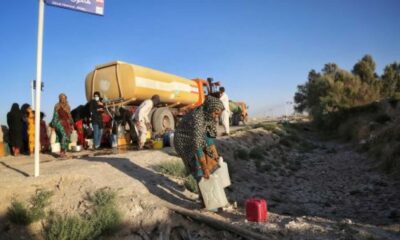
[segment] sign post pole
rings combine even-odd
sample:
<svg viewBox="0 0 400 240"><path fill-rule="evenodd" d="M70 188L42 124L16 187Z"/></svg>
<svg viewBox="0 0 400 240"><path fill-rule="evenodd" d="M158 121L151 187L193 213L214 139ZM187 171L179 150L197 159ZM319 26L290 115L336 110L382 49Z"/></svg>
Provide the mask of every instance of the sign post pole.
<svg viewBox="0 0 400 240"><path fill-rule="evenodd" d="M82 0L78 1L62 0L39 0L38 28L37 47L36 71L35 106L35 131L34 166L34 176L38 178L40 169L39 167L40 161L39 157L40 149L40 116L41 108L40 110L41 99L42 77L42 56L43 36L44 14L44 2L50 5L67 8L74 10L86 12L91 13L98 15L104 15L104 0Z"/></svg>
<svg viewBox="0 0 400 240"><path fill-rule="evenodd" d="M33 110L35 109L35 105L33 104L35 104L34 97L35 99L34 86L34 81L36 80L32 80L31 83L31 105Z"/></svg>
<svg viewBox="0 0 400 240"><path fill-rule="evenodd" d="M40 102L41 96L41 92L42 70L42 56L43 36L44 14L44 0L38 0L39 2L38 26L37 48L36 71L36 77L35 112L35 137L34 160L34 176L37 177L39 176L39 167L40 161L39 157L40 149L40 114L41 110L40 108L41 100Z"/></svg>

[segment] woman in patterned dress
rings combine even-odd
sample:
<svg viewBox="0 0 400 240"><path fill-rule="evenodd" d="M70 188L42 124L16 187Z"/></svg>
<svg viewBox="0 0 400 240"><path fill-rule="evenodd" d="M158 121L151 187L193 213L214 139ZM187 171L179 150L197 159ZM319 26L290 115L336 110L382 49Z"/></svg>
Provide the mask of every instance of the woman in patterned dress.
<svg viewBox="0 0 400 240"><path fill-rule="evenodd" d="M187 169L199 183L202 177L208 179L213 170L218 167L218 153L214 143L217 133L217 129L216 131L219 116L224 109L222 102L216 97L208 96L203 105L202 105L185 115L177 127L174 136L174 145L177 153L183 160Z"/></svg>
<svg viewBox="0 0 400 240"><path fill-rule="evenodd" d="M73 129L73 120L70 111L70 107L67 101L67 97L65 94L61 93L59 96L59 102L55 105L54 110L53 118L51 122L52 127L55 129L60 145L61 148L60 157L65 157L65 152L68 148L68 146L70 142L70 136Z"/></svg>

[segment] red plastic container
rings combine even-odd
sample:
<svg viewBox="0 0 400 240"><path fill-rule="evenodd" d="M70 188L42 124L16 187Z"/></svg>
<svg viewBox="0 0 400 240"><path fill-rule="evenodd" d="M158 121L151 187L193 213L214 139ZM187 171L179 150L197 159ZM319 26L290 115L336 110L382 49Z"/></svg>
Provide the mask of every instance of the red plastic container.
<svg viewBox="0 0 400 240"><path fill-rule="evenodd" d="M257 222L263 222L268 220L267 203L265 199L255 198L251 198L246 200L246 218L248 221Z"/></svg>

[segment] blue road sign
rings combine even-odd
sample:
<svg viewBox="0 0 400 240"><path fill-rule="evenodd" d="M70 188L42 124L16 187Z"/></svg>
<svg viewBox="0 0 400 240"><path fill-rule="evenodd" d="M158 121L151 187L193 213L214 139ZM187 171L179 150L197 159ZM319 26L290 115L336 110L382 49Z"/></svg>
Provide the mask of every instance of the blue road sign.
<svg viewBox="0 0 400 240"><path fill-rule="evenodd" d="M104 15L104 0L45 0L46 4L69 9L79 11L90 13L98 15Z"/></svg>

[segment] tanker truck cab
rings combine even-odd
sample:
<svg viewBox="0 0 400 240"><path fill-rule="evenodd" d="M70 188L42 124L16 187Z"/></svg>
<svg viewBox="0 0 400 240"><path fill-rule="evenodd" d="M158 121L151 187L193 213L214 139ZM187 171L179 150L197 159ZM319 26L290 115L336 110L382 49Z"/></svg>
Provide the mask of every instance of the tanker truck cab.
<svg viewBox="0 0 400 240"><path fill-rule="evenodd" d="M213 88L217 83L207 80L197 78L192 80L171 74L148 68L119 61L116 61L105 64L97 65L95 69L87 74L85 85L86 91L86 97L89 102L94 92L99 91L107 108L115 107L120 108L124 108L133 113L136 109L144 100L149 99L156 94L160 96L161 104L152 110L149 117L152 125L153 134L162 134L169 129L173 130L177 121L185 114L189 111L201 105L208 94L212 94ZM111 111L106 111L111 115Z"/></svg>

